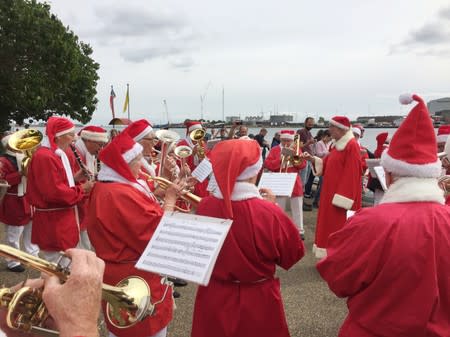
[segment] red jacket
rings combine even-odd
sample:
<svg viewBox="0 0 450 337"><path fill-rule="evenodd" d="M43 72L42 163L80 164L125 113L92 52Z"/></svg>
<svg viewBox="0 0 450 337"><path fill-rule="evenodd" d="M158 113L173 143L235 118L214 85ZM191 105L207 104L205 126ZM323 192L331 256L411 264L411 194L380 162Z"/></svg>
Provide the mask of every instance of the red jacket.
<svg viewBox="0 0 450 337"><path fill-rule="evenodd" d="M10 186L8 189L6 194L0 204L0 221L5 224L19 226L28 224L31 220L31 209L29 204L25 197L26 196L18 196L18 186L21 182L22 176L18 171L16 162L16 158L8 155L4 155L0 157L0 179L6 180Z"/></svg>

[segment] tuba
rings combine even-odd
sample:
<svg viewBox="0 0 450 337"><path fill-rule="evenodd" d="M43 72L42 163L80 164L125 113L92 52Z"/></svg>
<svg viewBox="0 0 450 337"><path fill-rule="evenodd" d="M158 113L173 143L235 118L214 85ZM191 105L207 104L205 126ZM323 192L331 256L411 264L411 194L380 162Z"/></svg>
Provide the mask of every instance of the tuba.
<svg viewBox="0 0 450 337"><path fill-rule="evenodd" d="M197 142L197 147L198 147L197 151L197 155L200 160L204 159L205 157L205 147L204 142L205 144L204 138L206 134L206 132L202 129L196 129L189 133L189 138L193 141Z"/></svg>
<svg viewBox="0 0 450 337"><path fill-rule="evenodd" d="M155 312L155 305L150 302L151 295L150 288L144 279L132 276L124 279L116 286L102 285L102 299L107 302L106 310L108 320L115 326L119 328L131 327ZM57 336L57 332L43 327L45 321L49 315L42 298L42 290L23 287L14 293L8 288L0 288L0 306L7 309L6 321L9 327L16 330L47 335L51 334ZM57 276L62 283L68 279L70 272L70 259L62 255L57 263L52 263L0 243L0 256L16 260L25 265L47 274Z"/></svg>
<svg viewBox="0 0 450 337"><path fill-rule="evenodd" d="M22 172L26 173L32 156L41 143L43 138L43 134L39 130L33 129L25 129L14 132L11 136L8 141L8 145L13 151L18 152L22 152L25 156L21 163L21 168Z"/></svg>
<svg viewBox="0 0 450 337"><path fill-rule="evenodd" d="M155 134L158 139L160 140L161 144L161 149L159 155L160 168L157 176L161 176L162 173L164 169L164 166L165 160L167 156L170 152L175 143L179 140L180 136L176 132L168 130L158 130Z"/></svg>

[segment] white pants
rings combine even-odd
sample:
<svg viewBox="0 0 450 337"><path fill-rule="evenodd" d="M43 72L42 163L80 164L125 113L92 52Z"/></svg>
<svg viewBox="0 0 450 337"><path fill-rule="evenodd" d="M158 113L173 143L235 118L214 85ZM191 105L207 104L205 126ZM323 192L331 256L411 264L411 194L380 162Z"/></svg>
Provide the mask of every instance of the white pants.
<svg viewBox="0 0 450 337"><path fill-rule="evenodd" d="M304 234L303 215L303 198L302 196L298 197L290 197L281 196L283 197L277 196L276 201L283 210L287 209L286 208L286 203L288 198L290 200L290 204L293 222L295 223L301 234Z"/></svg>
<svg viewBox="0 0 450 337"><path fill-rule="evenodd" d="M151 336L148 337L166 337L167 333L167 327L166 327L162 329L155 334ZM109 337L117 337L117 336L110 332L109 333Z"/></svg>
<svg viewBox="0 0 450 337"><path fill-rule="evenodd" d="M39 251L39 247L36 245L31 243L31 238L32 224L31 222L24 226L18 226L6 225L6 244L9 246L20 250L20 240L22 235L23 251L34 256L38 256ZM8 268L12 268L21 264L18 261L6 259Z"/></svg>

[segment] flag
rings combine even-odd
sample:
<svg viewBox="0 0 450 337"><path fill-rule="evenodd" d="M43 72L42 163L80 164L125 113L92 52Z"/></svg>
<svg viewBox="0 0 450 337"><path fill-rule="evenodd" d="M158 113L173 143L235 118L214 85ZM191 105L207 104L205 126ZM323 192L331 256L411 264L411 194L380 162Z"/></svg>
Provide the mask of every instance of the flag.
<svg viewBox="0 0 450 337"><path fill-rule="evenodd" d="M127 84L127 89L124 105L123 110L124 114L126 112L129 105L129 87Z"/></svg>
<svg viewBox="0 0 450 337"><path fill-rule="evenodd" d="M111 86L110 101L110 106L112 113L113 119L115 118L114 101L114 100L116 96L116 95L113 89L113 86Z"/></svg>

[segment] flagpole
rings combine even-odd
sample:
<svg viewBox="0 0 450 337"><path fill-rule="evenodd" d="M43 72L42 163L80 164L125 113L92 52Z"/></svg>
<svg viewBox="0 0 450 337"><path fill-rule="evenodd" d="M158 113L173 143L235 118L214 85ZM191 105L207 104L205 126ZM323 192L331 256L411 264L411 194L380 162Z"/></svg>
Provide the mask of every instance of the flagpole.
<svg viewBox="0 0 450 337"><path fill-rule="evenodd" d="M131 120L130 117L130 106L129 91L129 85L127 82L127 88L128 102L127 109L128 115L128 119Z"/></svg>

